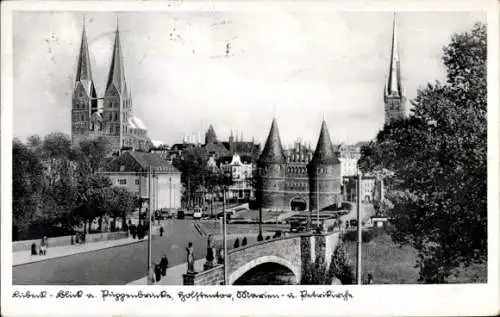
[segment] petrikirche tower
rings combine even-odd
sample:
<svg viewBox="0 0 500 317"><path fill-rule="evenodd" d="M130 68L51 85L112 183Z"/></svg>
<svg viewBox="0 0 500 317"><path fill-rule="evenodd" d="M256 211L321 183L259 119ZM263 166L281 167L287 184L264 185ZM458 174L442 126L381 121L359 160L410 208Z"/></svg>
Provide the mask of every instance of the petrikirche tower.
<svg viewBox="0 0 500 317"><path fill-rule="evenodd" d="M110 68L103 98L97 96L91 70L90 56L84 23L82 34L80 53L78 58L76 78L72 101L72 143L76 145L83 140L99 137L104 137L108 139L111 145L111 149L115 151L124 148L130 148L138 150L148 150L152 143L147 136L147 128L139 118L132 116L132 99L130 90L126 83L118 23L116 28Z"/></svg>
<svg viewBox="0 0 500 317"><path fill-rule="evenodd" d="M385 125L387 125L394 121L404 118L406 115L406 99L401 81L401 76L399 54L396 25L396 17L394 14L391 54L391 58L387 80L384 91L385 115Z"/></svg>

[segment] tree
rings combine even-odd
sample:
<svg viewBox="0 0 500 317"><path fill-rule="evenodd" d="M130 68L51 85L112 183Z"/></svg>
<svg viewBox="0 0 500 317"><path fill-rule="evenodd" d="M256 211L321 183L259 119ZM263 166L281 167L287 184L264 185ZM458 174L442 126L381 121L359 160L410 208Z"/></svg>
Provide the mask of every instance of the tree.
<svg viewBox="0 0 500 317"><path fill-rule="evenodd" d="M353 284L355 278L353 272L353 267L349 262L346 253L344 244L338 244L333 253L328 274L329 279L331 280L335 277L338 278L343 285L348 284Z"/></svg>
<svg viewBox="0 0 500 317"><path fill-rule="evenodd" d="M95 174L79 180L77 193L75 198L77 207L75 208L74 213L75 217L84 221L84 224L88 222L88 231L90 232L91 228L91 224L93 220L104 215L109 207L109 197L111 196L110 191L112 184L109 178L105 176Z"/></svg>
<svg viewBox="0 0 500 317"><path fill-rule="evenodd" d="M235 250L237 248L239 248L240 244L239 238L236 238L235 243L234 241L234 246Z"/></svg>
<svg viewBox="0 0 500 317"><path fill-rule="evenodd" d="M12 152L13 165L12 174L12 197L13 219L13 239L17 239L20 232L23 232L27 230L39 206L43 184L42 177L43 171L43 167L38 156L30 149L17 139L14 138Z"/></svg>
<svg viewBox="0 0 500 317"><path fill-rule="evenodd" d="M413 112L408 118L386 126L377 136L376 141L363 148L359 167L364 171L390 170L394 174L385 179L387 197L390 202L388 213L394 219L395 229L393 237L397 242L409 244L416 248L420 254L417 265L420 269L420 279L426 283L444 283L452 270L460 266L485 261L487 250L486 168L487 164L486 71L486 25L476 24L471 31L453 35L450 44L444 48L443 60L447 70L447 80L444 84L436 83L419 90L413 104Z"/></svg>
<svg viewBox="0 0 500 317"><path fill-rule="evenodd" d="M111 145L108 139L103 137L99 137L94 139L89 139L81 141L79 145L80 151L84 154L88 161L89 166L92 173L96 173L107 155L111 149Z"/></svg>
<svg viewBox="0 0 500 317"><path fill-rule="evenodd" d="M135 207L135 199L134 195L124 188L116 187L111 187L105 191L107 199L107 205L106 209L109 214L113 217L113 221L115 224L117 218L122 218L122 229L126 222L126 215L130 214L134 211Z"/></svg>

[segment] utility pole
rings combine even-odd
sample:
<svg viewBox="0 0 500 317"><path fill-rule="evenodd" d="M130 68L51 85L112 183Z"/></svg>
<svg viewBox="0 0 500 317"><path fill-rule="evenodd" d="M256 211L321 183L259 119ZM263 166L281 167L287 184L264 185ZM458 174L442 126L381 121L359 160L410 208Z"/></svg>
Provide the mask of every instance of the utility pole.
<svg viewBox="0 0 500 317"><path fill-rule="evenodd" d="M171 205L172 199L171 199L172 197L172 193L171 186L172 180L170 176L169 179L169 208L171 212L172 207L172 203Z"/></svg>
<svg viewBox="0 0 500 317"><path fill-rule="evenodd" d="M151 236L152 238L151 231L151 165L149 165L148 172L148 199L149 197L148 205L148 211L146 216L148 221L148 238L147 269L148 285L152 284L151 283L150 279L151 259Z"/></svg>
<svg viewBox="0 0 500 317"><path fill-rule="evenodd" d="M226 189L227 188L223 187L223 244L224 264L224 285L228 285L228 271L227 273L228 267L228 257L227 250L226 231L226 212L225 203L226 205L225 197L225 193Z"/></svg>
<svg viewBox="0 0 500 317"><path fill-rule="evenodd" d="M362 241L361 218L360 211L361 177L361 173L358 172L356 188L357 193L356 198L357 204L357 284L360 285L362 284L361 276L362 268L361 264L362 246Z"/></svg>
<svg viewBox="0 0 500 317"><path fill-rule="evenodd" d="M262 236L262 207L260 203L259 208L259 236L263 237Z"/></svg>

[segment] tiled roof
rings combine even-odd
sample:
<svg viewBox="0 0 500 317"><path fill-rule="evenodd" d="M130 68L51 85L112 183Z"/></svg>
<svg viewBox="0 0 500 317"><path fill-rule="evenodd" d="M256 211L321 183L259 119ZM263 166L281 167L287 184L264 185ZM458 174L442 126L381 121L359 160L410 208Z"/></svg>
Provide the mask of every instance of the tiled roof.
<svg viewBox="0 0 500 317"><path fill-rule="evenodd" d="M273 119L270 131L268 137L261 155L260 154L259 162L265 164L280 163L284 163L285 159L277 125L276 119Z"/></svg>
<svg viewBox="0 0 500 317"><path fill-rule="evenodd" d="M335 153L329 134L327 126L325 121L323 121L322 124L317 146L312 159L311 162L312 165L321 164L340 164L340 163Z"/></svg>
<svg viewBox="0 0 500 317"><path fill-rule="evenodd" d="M158 172L169 173L180 173L180 171L174 167L171 163L163 159L158 154L142 152L135 152L131 151L124 153L107 164L103 171L106 172L147 172L150 166L152 171Z"/></svg>

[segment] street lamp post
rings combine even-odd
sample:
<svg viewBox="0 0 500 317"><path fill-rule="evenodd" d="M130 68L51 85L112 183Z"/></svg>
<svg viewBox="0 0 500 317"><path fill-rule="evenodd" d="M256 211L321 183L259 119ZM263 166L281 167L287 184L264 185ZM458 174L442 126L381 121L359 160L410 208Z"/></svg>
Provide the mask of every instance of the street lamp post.
<svg viewBox="0 0 500 317"><path fill-rule="evenodd" d="M148 286L151 282L150 278L151 262L151 231L151 165L149 165L148 172L148 195L149 199L148 204L147 221L148 219L148 244L147 263L147 274Z"/></svg>
<svg viewBox="0 0 500 317"><path fill-rule="evenodd" d="M171 177L169 177L169 209L171 212L172 206L172 201L171 197L172 197L171 185L172 181Z"/></svg>
<svg viewBox="0 0 500 317"><path fill-rule="evenodd" d="M226 203L225 196L226 189L224 185L223 190L223 240L223 244L224 264L224 285L227 285L229 281L228 280L228 271L227 273L228 267L228 258L227 249L226 232L227 228L226 223L226 214L225 205Z"/></svg>
<svg viewBox="0 0 500 317"><path fill-rule="evenodd" d="M357 179L356 189L357 193L356 197L357 213L357 268L357 283L358 285L362 284L361 277L362 268L361 265L362 243L361 219L360 211L360 207L361 185L361 173L358 172Z"/></svg>

